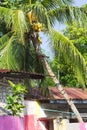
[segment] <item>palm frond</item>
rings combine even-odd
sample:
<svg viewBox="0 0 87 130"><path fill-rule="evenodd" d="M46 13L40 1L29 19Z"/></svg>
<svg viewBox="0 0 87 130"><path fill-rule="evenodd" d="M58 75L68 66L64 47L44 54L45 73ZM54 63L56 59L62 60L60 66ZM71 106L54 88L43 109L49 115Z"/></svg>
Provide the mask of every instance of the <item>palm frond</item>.
<svg viewBox="0 0 87 130"><path fill-rule="evenodd" d="M42 0L41 3L47 10L52 9L58 7L62 4L61 0Z"/></svg>
<svg viewBox="0 0 87 130"><path fill-rule="evenodd" d="M61 0L62 3L70 5L70 4L74 3L74 0Z"/></svg>
<svg viewBox="0 0 87 130"><path fill-rule="evenodd" d="M85 11L85 8L81 7L77 7L71 6L66 3L69 3L67 2L72 3L71 0L60 0L62 1L58 0L42 0L41 2L37 2L37 1L34 3L30 5L29 3L26 7L25 7L27 11L33 10L35 14L38 19L38 21L42 23L48 28L48 24L50 27L50 23L52 27L54 25L56 20L59 22L63 22L62 23L66 22L70 22L70 23L75 19L77 19L79 23L80 21L82 24L83 20L87 19L86 18L86 14L87 14Z"/></svg>
<svg viewBox="0 0 87 130"><path fill-rule="evenodd" d="M24 56L25 52L24 54L24 49L22 45L17 43L17 41L15 40L17 40L15 36L14 35L10 37L6 42L6 39L2 45L3 38L7 39L6 38L6 36L4 36L1 38L0 39L0 68L5 69L16 70L20 70L24 68Z"/></svg>
<svg viewBox="0 0 87 130"><path fill-rule="evenodd" d="M48 14L47 13L47 9L39 2L34 3L36 4L32 4L31 11L32 9L34 13L40 23L44 24L44 25L49 31L50 26L50 22Z"/></svg>
<svg viewBox="0 0 87 130"><path fill-rule="evenodd" d="M26 16L23 11L19 10L12 10L7 8L1 7L0 8L0 19L1 21L0 22L5 22L7 26L7 27L11 29L11 31L15 32L15 35L16 33L19 38L20 43L25 44L24 35L27 31L28 33L29 27Z"/></svg>
<svg viewBox="0 0 87 130"><path fill-rule="evenodd" d="M53 44L54 51L57 52L58 50L58 53L55 53L61 55L64 59L67 63L68 62L70 61L72 64L74 71L77 76L77 78L81 85L85 88L86 78L86 72L87 74L86 69L86 65L85 61L83 57L80 53L71 42L70 40L69 42L69 39L65 37L65 36L58 32L54 30L52 30L50 34L50 37L51 41Z"/></svg>
<svg viewBox="0 0 87 130"><path fill-rule="evenodd" d="M42 63L41 60L40 61L38 55L35 51L34 48L30 45L29 47L29 44L26 48L25 52L26 52L25 56L26 54L25 58L26 56L25 63L25 67L26 71L40 73L44 73L44 68Z"/></svg>
<svg viewBox="0 0 87 130"><path fill-rule="evenodd" d="M65 4L69 2L70 4L71 0L66 0L68 1L64 0L59 1L61 0L42 0L41 2L37 2L37 1L34 3L30 5L31 4L26 5L25 7L27 11L29 11L33 10L34 12L34 13L38 19L39 22L43 23L46 27L46 28L50 28L49 27L51 23L51 26L55 24L55 21L56 19L61 22L61 21L63 22L66 16L68 18L66 19L71 19L70 15L67 13L69 13L69 12L66 6L63 7L66 7L62 9L62 4L66 3ZM68 17L67 15L68 14Z"/></svg>
<svg viewBox="0 0 87 130"><path fill-rule="evenodd" d="M8 29L11 25L12 17L11 18L13 11L13 10L7 8L1 7L0 8L0 23L5 22L7 26Z"/></svg>
<svg viewBox="0 0 87 130"><path fill-rule="evenodd" d="M4 35L0 38L0 52L6 45L6 43L12 35L14 33L10 32Z"/></svg>
<svg viewBox="0 0 87 130"><path fill-rule="evenodd" d="M86 12L83 10L86 10L81 7L79 8L80 7L75 7L66 5L62 5L62 6L55 9L55 8L48 11L48 13L52 20L52 17L55 21L55 19L59 21L60 22L64 23L65 22L71 22L75 19L76 21L77 19L79 23L82 23L86 18Z"/></svg>
<svg viewBox="0 0 87 130"><path fill-rule="evenodd" d="M19 37L20 43L25 44L24 35L24 34L28 32L29 28L26 18L24 12L23 12L20 10L14 10L13 14L12 15L12 29L17 35Z"/></svg>
<svg viewBox="0 0 87 130"><path fill-rule="evenodd" d="M44 68L42 62L40 61L38 56L34 49L31 45L31 44L26 47L19 43L18 42L19 40L17 36L14 35L16 34L14 34L10 32L10 33L7 34L0 38L0 68L5 69L16 70L20 70L24 71L23 70L31 72L42 73L44 73Z"/></svg>
<svg viewBox="0 0 87 130"><path fill-rule="evenodd" d="M69 5L73 3L73 1L71 0L42 0L41 3L44 7L48 10L60 7L60 6L65 4L66 6L66 4Z"/></svg>

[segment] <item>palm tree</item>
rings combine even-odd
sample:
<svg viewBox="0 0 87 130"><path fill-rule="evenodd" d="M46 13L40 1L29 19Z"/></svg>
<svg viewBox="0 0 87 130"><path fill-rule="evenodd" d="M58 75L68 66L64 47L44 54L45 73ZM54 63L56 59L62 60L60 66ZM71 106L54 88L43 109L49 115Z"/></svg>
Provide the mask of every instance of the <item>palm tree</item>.
<svg viewBox="0 0 87 130"><path fill-rule="evenodd" d="M14 2L13 1L5 0L7 1L1 3L0 10L0 25L4 27L5 28L1 30L2 37L1 35L0 42L0 68L6 69L17 70L27 71L31 72L44 73L44 64L49 74L53 79L53 81L57 84L58 88L60 91L64 96L71 108L73 110L77 117L78 121L82 122L82 119L79 114L73 103L68 97L65 93L62 87L60 87L59 82L51 70L45 58L40 59L42 58L40 57L44 57L41 53L40 45L41 43L40 35L40 31L44 32L49 38L49 40L52 45L54 49L55 55L57 50L63 56L65 60L71 60L73 68L75 68L75 69L78 79L81 83L84 88L85 88L86 80L85 74L86 70L86 66L85 61L81 54L79 52L69 40L69 39L65 37L53 28L56 20L60 22L72 22L73 19L78 19L81 23L82 19L82 16L85 17L84 8L76 8L68 5L71 3L71 0L37 0L29 1L25 0L25 2L22 1L22 0Z"/></svg>

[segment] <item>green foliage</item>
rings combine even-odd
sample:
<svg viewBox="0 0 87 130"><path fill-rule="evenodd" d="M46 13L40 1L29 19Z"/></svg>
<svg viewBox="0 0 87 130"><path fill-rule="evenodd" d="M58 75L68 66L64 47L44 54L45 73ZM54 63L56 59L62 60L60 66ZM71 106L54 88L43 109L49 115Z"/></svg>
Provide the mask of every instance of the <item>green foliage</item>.
<svg viewBox="0 0 87 130"><path fill-rule="evenodd" d="M72 65L72 67L74 71L73 71L75 74L77 78L79 83L80 83L83 88L85 88L86 75L85 71L86 73L86 65L85 60L82 55L78 50L69 39L58 32L54 30L53 30L50 35L51 41L53 44L53 45L55 52L56 62L58 62L62 59L66 64Z"/></svg>
<svg viewBox="0 0 87 130"><path fill-rule="evenodd" d="M84 58L86 62L87 65L87 29L85 28L84 27L84 26L79 25L77 21L75 21L71 24L68 24L65 30L64 31L64 35L68 37L72 42L76 48L77 48ZM87 73L85 69L84 73L85 71L85 85L87 85L87 84L86 81L87 83L87 78L86 77ZM72 74L73 70L70 71L73 78L74 75L73 72ZM77 84L76 87L78 85L79 86L78 82L76 81ZM78 72L79 76L81 72ZM74 79L76 80L76 77ZM81 83L80 86L81 88ZM65 66L65 63L64 64Z"/></svg>
<svg viewBox="0 0 87 130"><path fill-rule="evenodd" d="M12 95L8 95L7 98L7 104L6 109L8 109L11 113L13 116L21 116L21 112L23 111L24 106L22 102L23 102L23 96L27 91L26 92L25 86L23 86L20 84L16 84L12 83L14 82L8 81L12 89Z"/></svg>
<svg viewBox="0 0 87 130"><path fill-rule="evenodd" d="M64 29L64 33L68 38L69 36L69 38L79 51L84 57L87 63L87 29L83 26L81 26L77 23L79 22L74 21L73 23L69 25L69 23L67 26L65 30Z"/></svg>
<svg viewBox="0 0 87 130"><path fill-rule="evenodd" d="M81 86L76 77L72 66L71 63L68 63L68 64L62 59L61 58L58 63L57 60L58 62L57 58L54 58L52 62L51 61L51 66L56 76L60 78L59 79L60 83L64 85L64 86L73 87L81 87Z"/></svg>

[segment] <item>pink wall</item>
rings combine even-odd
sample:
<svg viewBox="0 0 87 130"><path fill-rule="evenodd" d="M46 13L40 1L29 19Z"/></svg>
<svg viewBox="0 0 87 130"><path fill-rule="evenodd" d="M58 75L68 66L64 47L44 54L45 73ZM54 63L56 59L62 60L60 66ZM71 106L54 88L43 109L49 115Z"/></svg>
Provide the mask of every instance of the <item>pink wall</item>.
<svg viewBox="0 0 87 130"><path fill-rule="evenodd" d="M45 126L41 123L42 122L38 120L35 115L25 115L25 130L46 130Z"/></svg>
<svg viewBox="0 0 87 130"><path fill-rule="evenodd" d="M36 126L37 128L37 120L36 120L34 115L25 115L25 130L37 130Z"/></svg>
<svg viewBox="0 0 87 130"><path fill-rule="evenodd" d="M87 130L87 123L80 123L80 130Z"/></svg>
<svg viewBox="0 0 87 130"><path fill-rule="evenodd" d="M25 119L21 118L14 116L15 117L11 116L0 116L0 130L24 130L24 120Z"/></svg>

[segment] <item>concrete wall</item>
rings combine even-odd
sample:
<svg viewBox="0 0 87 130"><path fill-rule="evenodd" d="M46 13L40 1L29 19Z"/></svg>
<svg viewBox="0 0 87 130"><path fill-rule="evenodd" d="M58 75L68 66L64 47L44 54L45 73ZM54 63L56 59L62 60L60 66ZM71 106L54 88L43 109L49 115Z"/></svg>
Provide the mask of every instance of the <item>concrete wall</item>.
<svg viewBox="0 0 87 130"><path fill-rule="evenodd" d="M28 100L25 100L25 106L26 106L24 111L25 115L34 115L38 118L44 117L48 117L47 116L43 110L42 109L39 103L40 102Z"/></svg>
<svg viewBox="0 0 87 130"><path fill-rule="evenodd" d="M59 123L58 128L57 130L87 130L87 123L70 123L66 120L64 119Z"/></svg>
<svg viewBox="0 0 87 130"><path fill-rule="evenodd" d="M80 124L78 123L71 123L67 124L67 130L80 130ZM82 130L83 130L83 129L82 128Z"/></svg>

